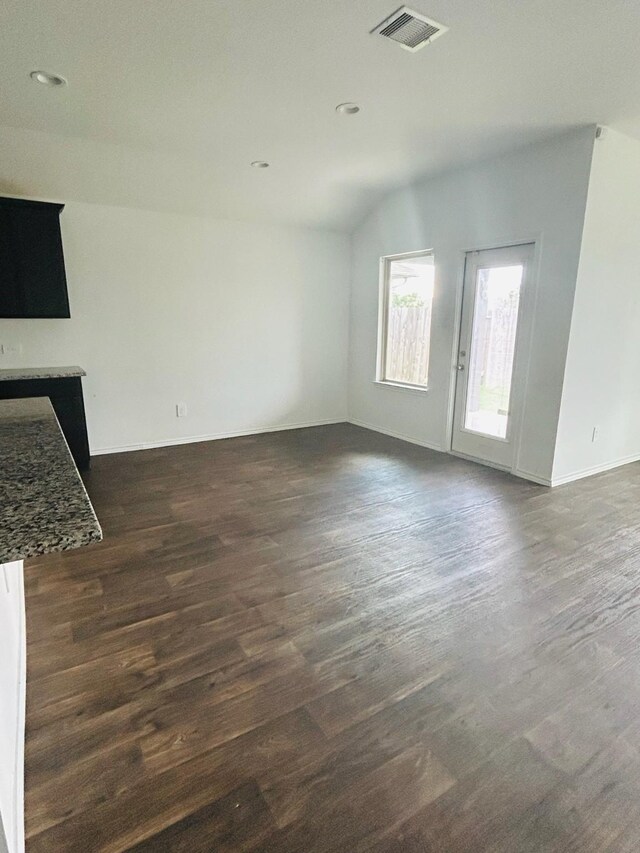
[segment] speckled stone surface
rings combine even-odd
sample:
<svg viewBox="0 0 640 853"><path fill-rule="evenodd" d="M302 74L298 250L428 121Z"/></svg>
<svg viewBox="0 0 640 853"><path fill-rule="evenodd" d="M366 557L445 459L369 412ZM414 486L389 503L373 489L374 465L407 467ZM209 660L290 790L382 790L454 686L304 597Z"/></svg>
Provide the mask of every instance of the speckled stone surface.
<svg viewBox="0 0 640 853"><path fill-rule="evenodd" d="M0 400L0 563L23 559L35 555L71 549L101 540L102 534L99 523L67 446L48 398Z"/></svg>
<svg viewBox="0 0 640 853"><path fill-rule="evenodd" d="M0 381L40 379L77 377L86 376L86 371L82 368L78 366L62 366L58 367L47 367L0 369Z"/></svg>

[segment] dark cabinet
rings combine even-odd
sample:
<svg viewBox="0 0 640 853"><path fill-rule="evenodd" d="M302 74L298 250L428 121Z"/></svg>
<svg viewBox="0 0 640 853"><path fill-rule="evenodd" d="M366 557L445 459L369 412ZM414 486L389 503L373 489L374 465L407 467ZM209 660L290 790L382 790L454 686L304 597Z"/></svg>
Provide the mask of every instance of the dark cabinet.
<svg viewBox="0 0 640 853"><path fill-rule="evenodd" d="M66 318L70 317L62 241L59 217L64 205L0 197L0 318Z"/></svg>
<svg viewBox="0 0 640 853"><path fill-rule="evenodd" d="M81 379L77 377L9 380L0 381L0 399L9 399L47 396L51 402L72 455L79 470L86 471L90 466L90 458Z"/></svg>

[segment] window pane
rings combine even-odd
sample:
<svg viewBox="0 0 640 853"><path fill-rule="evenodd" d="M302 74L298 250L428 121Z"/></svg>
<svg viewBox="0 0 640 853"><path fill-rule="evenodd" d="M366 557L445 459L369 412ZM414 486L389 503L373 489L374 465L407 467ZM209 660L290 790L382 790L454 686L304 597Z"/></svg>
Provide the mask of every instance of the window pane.
<svg viewBox="0 0 640 853"><path fill-rule="evenodd" d="M431 316L434 280L434 270L433 255L391 260L388 265L387 323L384 374L386 380L422 386L426 386L428 374Z"/></svg>
<svg viewBox="0 0 640 853"><path fill-rule="evenodd" d="M517 322L523 265L480 269L477 273L465 415L465 429L500 438L506 438L508 419Z"/></svg>

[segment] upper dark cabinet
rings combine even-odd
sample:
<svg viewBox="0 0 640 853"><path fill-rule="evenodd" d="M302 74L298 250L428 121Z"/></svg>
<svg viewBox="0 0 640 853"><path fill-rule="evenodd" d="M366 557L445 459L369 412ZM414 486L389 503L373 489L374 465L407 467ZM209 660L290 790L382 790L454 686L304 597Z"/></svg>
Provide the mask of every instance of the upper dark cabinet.
<svg viewBox="0 0 640 853"><path fill-rule="evenodd" d="M70 314L60 224L60 213L64 205L0 197L0 318L69 318Z"/></svg>

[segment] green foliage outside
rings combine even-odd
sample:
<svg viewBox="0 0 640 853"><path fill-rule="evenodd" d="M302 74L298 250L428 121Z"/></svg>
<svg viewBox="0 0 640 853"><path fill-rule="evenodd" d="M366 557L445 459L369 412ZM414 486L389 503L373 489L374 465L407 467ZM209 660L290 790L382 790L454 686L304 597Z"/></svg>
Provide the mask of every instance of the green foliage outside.
<svg viewBox="0 0 640 853"><path fill-rule="evenodd" d="M393 294L392 299L392 307L397 308L409 307L412 308L421 308L425 306L424 300L416 293L412 293L408 294L405 294L401 296L397 294Z"/></svg>
<svg viewBox="0 0 640 853"><path fill-rule="evenodd" d="M479 409L482 411L494 412L498 413L503 412L506 407L510 388L500 387L488 388L482 383L479 389Z"/></svg>

